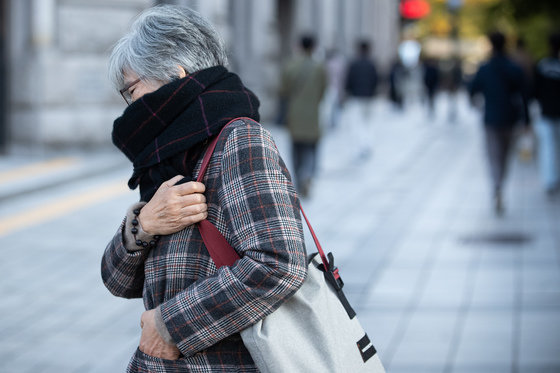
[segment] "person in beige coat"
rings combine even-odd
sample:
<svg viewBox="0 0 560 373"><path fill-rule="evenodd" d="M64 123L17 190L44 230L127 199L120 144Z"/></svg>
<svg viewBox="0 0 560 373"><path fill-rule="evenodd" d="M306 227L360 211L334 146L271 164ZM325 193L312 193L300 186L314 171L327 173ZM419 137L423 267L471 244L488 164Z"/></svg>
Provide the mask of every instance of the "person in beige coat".
<svg viewBox="0 0 560 373"><path fill-rule="evenodd" d="M300 195L304 197L308 194L315 171L317 162L317 146L321 136L319 121L319 106L325 92L327 80L325 70L321 63L314 60L312 55L315 47L315 39L310 36L303 36L300 41L301 53L288 62L283 71L281 85L281 97L287 101L287 125L292 141L292 154L294 170L294 181Z"/></svg>

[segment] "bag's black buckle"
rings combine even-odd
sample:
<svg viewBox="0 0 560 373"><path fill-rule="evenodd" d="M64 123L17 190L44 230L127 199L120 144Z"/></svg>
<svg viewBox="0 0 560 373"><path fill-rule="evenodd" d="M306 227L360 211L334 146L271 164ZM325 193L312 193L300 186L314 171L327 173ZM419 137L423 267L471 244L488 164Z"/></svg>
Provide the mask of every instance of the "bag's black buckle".
<svg viewBox="0 0 560 373"><path fill-rule="evenodd" d="M326 280L333 287L336 292L338 298L345 309L350 319L354 318L356 315L356 313L349 303L345 295L342 290L344 283L339 273L338 268L334 266L334 258L332 253L327 253L329 269L325 271L324 265L320 263L319 267L323 272Z"/></svg>

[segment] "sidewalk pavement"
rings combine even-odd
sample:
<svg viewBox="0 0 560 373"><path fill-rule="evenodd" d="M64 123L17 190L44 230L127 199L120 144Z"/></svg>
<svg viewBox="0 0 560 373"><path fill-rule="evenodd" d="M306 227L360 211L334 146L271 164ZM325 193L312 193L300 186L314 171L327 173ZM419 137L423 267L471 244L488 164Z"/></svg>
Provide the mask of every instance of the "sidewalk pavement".
<svg viewBox="0 0 560 373"><path fill-rule="evenodd" d="M349 298L389 372L560 372L560 200L548 200L539 184L534 162L523 162L513 157L505 193L506 212L502 218L493 214L478 116L461 99L457 124L446 121L446 97L439 97L437 117L427 120L424 111L415 103L403 113L394 112L386 101L376 101L372 138L373 157L357 162L349 127L358 118L350 106L344 111L340 127L326 133L320 148L320 168L310 196L301 202L325 250L334 252ZM129 301L112 297L101 284L98 265L105 244L116 229L127 206L137 198L135 193L123 193L86 206L52 220L1 236L0 289L0 372L122 372L139 339L140 300ZM131 169L122 155L111 152L96 156L77 153L48 164L33 181L38 194L23 189L30 179L13 173L25 168L26 158L0 157L0 221L33 204L41 205L43 197L62 198L110 183L125 181ZM285 160L290 165L289 140L283 129L268 125ZM1 177L11 173L13 181L3 182ZM78 170L88 170L78 177Z"/></svg>
<svg viewBox="0 0 560 373"><path fill-rule="evenodd" d="M130 166L129 162L123 154L114 149L101 149L86 151L76 149L63 151L45 150L33 150L19 148L10 150L8 155L0 156L0 201L18 197L52 188L81 179L93 177Z"/></svg>

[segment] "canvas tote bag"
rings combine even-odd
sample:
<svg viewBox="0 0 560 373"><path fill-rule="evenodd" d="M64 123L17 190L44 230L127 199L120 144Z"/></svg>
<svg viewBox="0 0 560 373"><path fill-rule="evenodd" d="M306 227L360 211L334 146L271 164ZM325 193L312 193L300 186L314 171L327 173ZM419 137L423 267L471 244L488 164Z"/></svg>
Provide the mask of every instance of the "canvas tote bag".
<svg viewBox="0 0 560 373"><path fill-rule="evenodd" d="M260 371L264 373L284 373L305 372L338 373L342 372L355 373L367 372L380 373L386 372L369 337L360 324L355 313L342 291L343 283L334 264L334 259L331 253L325 255L305 214L300 206L301 211L315 242L318 252L308 256L308 275L302 287L273 313L240 333L243 341ZM205 220L199 223L200 232L207 248L217 267L233 265L239 256L213 224ZM202 180L219 135L209 145L205 155L197 181Z"/></svg>

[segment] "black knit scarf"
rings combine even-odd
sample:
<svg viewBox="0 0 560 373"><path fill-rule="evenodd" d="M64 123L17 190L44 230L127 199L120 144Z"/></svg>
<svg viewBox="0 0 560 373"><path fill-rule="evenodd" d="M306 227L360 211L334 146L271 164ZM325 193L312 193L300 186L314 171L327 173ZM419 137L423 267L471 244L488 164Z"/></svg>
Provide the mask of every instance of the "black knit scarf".
<svg viewBox="0 0 560 373"><path fill-rule="evenodd" d="M133 162L134 172L128 184L132 190L140 185L141 200L148 201L163 182L179 174L183 175L188 180L192 180L192 171L204 148L205 140L217 134L231 120L238 117L247 117L259 121L258 107L259 102L256 96L244 86L238 76L229 72L222 65L197 72L163 86L154 92L145 95L133 103L124 111L123 115L115 120L112 135L113 143Z"/></svg>

